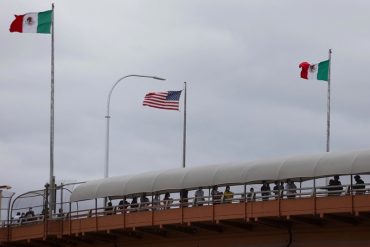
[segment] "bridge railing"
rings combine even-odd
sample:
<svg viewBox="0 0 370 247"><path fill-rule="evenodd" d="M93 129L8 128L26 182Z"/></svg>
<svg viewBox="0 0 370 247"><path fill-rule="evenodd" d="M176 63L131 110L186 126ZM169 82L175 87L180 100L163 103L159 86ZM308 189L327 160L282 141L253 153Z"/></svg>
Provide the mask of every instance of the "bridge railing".
<svg viewBox="0 0 370 247"><path fill-rule="evenodd" d="M46 220L57 220L66 219L70 220L93 217L99 217L108 215L139 212L146 211L150 211L169 210L184 207L191 207L208 206L220 204L235 203L247 203L274 200L293 200L299 198L308 198L319 197L336 196L351 195L366 194L370 193L369 187L370 183L364 185L366 189L355 189L349 184L334 186L302 187L293 189L286 189L265 191L257 190L250 194L250 192L245 191L238 193L234 193L232 197L228 199L223 196L219 197L216 199L210 195L205 195L200 201L198 197L198 203L195 203L195 197L191 196L187 198L175 198L167 200L161 200L157 202L149 202L120 205L113 205L110 207L100 207L96 206L91 208L71 210L64 213L54 213L52 219L46 218L41 214L30 217L17 219L13 219L8 222L4 221L0 223L4 226L17 226L42 222Z"/></svg>
<svg viewBox="0 0 370 247"><path fill-rule="evenodd" d="M235 203L254 202L270 200L283 200L301 198L323 197L332 196L339 196L358 193L359 192L351 189L351 185L346 185L334 186L322 186L314 188L312 187L303 187L295 189L271 190L269 194L262 196L262 192L267 193L263 191L255 191L255 197L250 199L247 198L248 193L235 193L231 199L227 200L223 197L216 200L210 196L204 196L204 199L198 204L194 203L196 197L189 197L184 199L178 198L169 200L162 200L157 203L153 203L151 202L112 206L111 208L104 207L75 211L71 211L71 219L91 217L96 217L108 215L127 213L132 213L146 211L168 210L183 207L196 207L201 205L203 206L230 203ZM360 192L363 193L369 193L369 188Z"/></svg>

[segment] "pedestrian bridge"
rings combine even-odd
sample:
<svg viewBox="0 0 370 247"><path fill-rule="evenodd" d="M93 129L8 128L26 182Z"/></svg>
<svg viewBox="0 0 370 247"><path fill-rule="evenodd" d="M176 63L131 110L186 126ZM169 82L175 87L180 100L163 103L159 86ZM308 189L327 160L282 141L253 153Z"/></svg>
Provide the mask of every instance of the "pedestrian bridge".
<svg viewBox="0 0 370 247"><path fill-rule="evenodd" d="M40 215L16 221L9 218L6 225L0 229L0 243L4 246L85 246L93 244L100 246L225 246L369 246L370 242L369 228L370 224L370 191L366 182L361 190L352 178L359 173L364 179L370 171L370 150L345 153L332 153L313 156L304 156L258 162L211 166L206 167L174 170L105 179L88 182L77 187L72 193L68 211L50 218ZM129 199L145 193L152 198L150 203L120 206L115 205L111 208L98 206L98 200L107 196L112 200ZM294 191L294 196L288 199L287 194L293 194L289 189L280 189L263 195L259 190L261 182L284 181L289 178L299 185ZM209 188L215 185L222 187L230 184L234 194L230 200L212 198ZM169 192L173 195L184 190L190 193L186 198L174 197L171 205L165 200L153 204L153 194ZM320 179L340 174L341 186L318 185ZM195 203L192 191L202 186L206 192L202 206ZM93 206L73 211L73 204L83 201L91 201ZM248 199L248 188L255 187L255 197ZM16 209L12 208L9 213L11 217Z"/></svg>

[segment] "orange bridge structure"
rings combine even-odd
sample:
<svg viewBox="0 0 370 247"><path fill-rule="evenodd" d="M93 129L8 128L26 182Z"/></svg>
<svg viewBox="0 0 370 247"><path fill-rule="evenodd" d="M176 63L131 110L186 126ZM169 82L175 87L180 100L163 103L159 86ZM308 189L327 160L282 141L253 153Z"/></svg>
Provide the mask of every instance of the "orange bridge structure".
<svg viewBox="0 0 370 247"><path fill-rule="evenodd" d="M370 150L352 152L299 156L277 159L158 171L129 176L114 177L83 183L73 190L68 205L69 209L55 214L51 218L38 214L20 219L13 216L20 209L13 207L9 209L9 218L0 230L0 246L7 246L197 246L317 246L370 246L370 195L367 183L362 183L370 172ZM270 191L259 191L260 183L286 182L288 179L300 185L296 188L288 186ZM339 175L344 184L337 185L319 185L324 178ZM216 185L219 189L229 185L234 193L230 196L218 196L209 189L215 190ZM132 200L138 196L142 197L141 201L128 204L115 202ZM154 197L168 192L175 198L161 198L157 201ZM109 198L115 205L100 205L104 198ZM206 194L199 198L194 190L205 190ZM149 201L142 198L151 197ZM79 210L75 205L81 204ZM83 203L88 205L81 209ZM180 191L182 196L176 196Z"/></svg>

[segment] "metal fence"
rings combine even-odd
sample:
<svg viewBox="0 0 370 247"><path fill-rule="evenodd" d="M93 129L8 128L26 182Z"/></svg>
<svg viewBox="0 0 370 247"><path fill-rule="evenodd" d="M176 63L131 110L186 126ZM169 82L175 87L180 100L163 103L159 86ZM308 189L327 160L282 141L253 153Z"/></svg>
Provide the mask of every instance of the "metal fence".
<svg viewBox="0 0 370 247"><path fill-rule="evenodd" d="M356 185L347 184L334 186L302 187L291 189L270 190L266 191L256 190L252 192L247 190L246 184L240 186L245 189L239 193L233 193L226 196L220 193L216 196L211 193L209 188L207 188L209 193L202 198L191 196L184 198L172 198L171 195L178 195L178 193L173 193L165 199L154 200L154 194L145 200L136 203L132 201L132 196L129 198L124 197L120 198L115 197L109 205L103 206L103 198L82 202L57 202L58 212L53 212L51 219L49 218L48 214L41 210L47 208L45 204L45 198L42 198L43 203L39 205L32 205L32 209L33 213L19 217L12 216L13 212L19 212L31 208L25 207L11 208L9 215L12 217L7 221L2 221L2 226L16 227L21 225L34 224L47 220L61 220L66 219L70 220L83 218L104 216L108 215L148 211L169 210L184 207L195 207L208 206L220 204L249 203L276 200L292 200L300 198L326 197L331 196L358 195L370 193L369 184L364 184L362 189L354 186ZM40 191L28 192L28 196L36 196L45 197ZM79 203L85 203L84 207L79 208ZM15 201L24 197L18 196ZM125 202L127 200L131 200L131 203ZM232 186L233 189L238 186ZM261 185L254 185L255 187ZM68 208L68 210L63 209Z"/></svg>

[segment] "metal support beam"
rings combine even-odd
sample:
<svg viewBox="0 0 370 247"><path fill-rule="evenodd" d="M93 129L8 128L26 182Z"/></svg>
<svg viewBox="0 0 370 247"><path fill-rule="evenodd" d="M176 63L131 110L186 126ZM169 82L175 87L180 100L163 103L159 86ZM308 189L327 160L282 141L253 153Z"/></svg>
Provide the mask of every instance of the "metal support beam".
<svg viewBox="0 0 370 247"><path fill-rule="evenodd" d="M239 221L222 220L221 222L220 220L220 224L223 225L230 226L232 227L241 229L250 231L253 230L253 226L252 224Z"/></svg>
<svg viewBox="0 0 370 247"><path fill-rule="evenodd" d="M222 231L223 233L224 227L221 226L216 224L208 223L191 223L191 225L196 227L199 228L203 229L213 232L221 233Z"/></svg>
<svg viewBox="0 0 370 247"><path fill-rule="evenodd" d="M164 225L164 228L170 231L174 231L183 233L188 234L194 234L198 232L197 228L189 226L179 225Z"/></svg>
<svg viewBox="0 0 370 247"><path fill-rule="evenodd" d="M286 220L284 218L284 220L279 218L277 219L263 219L259 218L256 222L257 223L271 227L281 229L286 229L290 228L292 224Z"/></svg>
<svg viewBox="0 0 370 247"><path fill-rule="evenodd" d="M360 219L358 217L351 215L333 214L326 214L325 213L324 218L339 222L340 222L353 225L358 225L360 223Z"/></svg>
<svg viewBox="0 0 370 247"><path fill-rule="evenodd" d="M315 216L290 216L290 221L301 223L303 223L315 226L322 227L327 222L323 219Z"/></svg>
<svg viewBox="0 0 370 247"><path fill-rule="evenodd" d="M85 237L88 239L92 239L94 241L98 241L108 243L113 243L117 241L117 237L113 235L107 233L101 232L88 232L90 233L85 233Z"/></svg>
<svg viewBox="0 0 370 247"><path fill-rule="evenodd" d="M111 229L110 234L118 237L128 237L136 239L142 239L143 237L143 233L137 231L121 230L112 230Z"/></svg>
<svg viewBox="0 0 370 247"><path fill-rule="evenodd" d="M153 227L147 227L143 228L139 228L136 230L147 234L151 234L156 236L165 237L165 238L168 237L168 231L158 228L154 227Z"/></svg>

